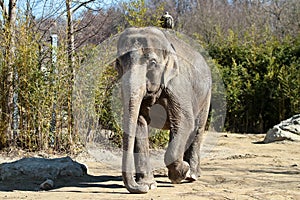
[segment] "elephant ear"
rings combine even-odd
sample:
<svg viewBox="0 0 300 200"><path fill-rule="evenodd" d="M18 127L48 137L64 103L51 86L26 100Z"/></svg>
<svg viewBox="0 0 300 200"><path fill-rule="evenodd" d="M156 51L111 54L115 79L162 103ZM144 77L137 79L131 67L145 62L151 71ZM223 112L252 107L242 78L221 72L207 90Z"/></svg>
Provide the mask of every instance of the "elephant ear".
<svg viewBox="0 0 300 200"><path fill-rule="evenodd" d="M167 61L166 64L162 79L162 84L163 82L164 87L167 87L169 82L175 77L179 74L179 70L178 61L173 45L171 45L172 47L172 51L167 51L165 52Z"/></svg>
<svg viewBox="0 0 300 200"><path fill-rule="evenodd" d="M121 78L123 74L123 71L119 60L118 57L115 61L115 68L118 73L118 78Z"/></svg>

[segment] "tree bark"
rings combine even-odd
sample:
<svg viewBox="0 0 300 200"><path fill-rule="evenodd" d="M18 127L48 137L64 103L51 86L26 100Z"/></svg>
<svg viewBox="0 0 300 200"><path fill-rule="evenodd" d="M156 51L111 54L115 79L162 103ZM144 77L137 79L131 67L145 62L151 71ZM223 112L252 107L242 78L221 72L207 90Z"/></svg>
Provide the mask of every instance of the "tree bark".
<svg viewBox="0 0 300 200"><path fill-rule="evenodd" d="M10 49L11 53L9 54L11 55L10 60L11 62L9 66L12 70L12 83L13 81L12 88L12 96L8 97L12 99L10 99L10 104L12 100L12 104L10 110L12 110L12 114L11 112L12 118L11 125L13 130L12 135L13 143L16 144L17 136L18 138L19 120L18 97L18 71L14 58L16 57L15 48L16 50L15 43L15 39L16 35L15 34L16 14L16 4L17 0L10 0L9 3L9 19L11 36L10 41L11 45L12 45Z"/></svg>
<svg viewBox="0 0 300 200"><path fill-rule="evenodd" d="M70 144L72 144L73 120L72 105L72 96L73 88L74 76L75 58L74 53L75 55L75 48L74 29L73 21L72 17L73 13L71 6L72 2L72 0L66 0L67 20L67 45L68 65L69 70L68 97L68 132Z"/></svg>
<svg viewBox="0 0 300 200"><path fill-rule="evenodd" d="M16 137L12 130L13 126L15 129L16 118L14 118L14 110L16 110L17 105L14 105L14 78L18 77L13 75L15 75L17 69L15 65L15 34L16 12L16 4L17 0L9 0L8 11L5 6L5 1L1 0L0 4L3 14L5 36L7 37L6 40L7 42L2 46L5 46L5 63L2 69L1 76L1 88L3 92L1 102L2 115L1 116L3 132L1 134L1 138L0 149L6 142L6 140L15 141Z"/></svg>

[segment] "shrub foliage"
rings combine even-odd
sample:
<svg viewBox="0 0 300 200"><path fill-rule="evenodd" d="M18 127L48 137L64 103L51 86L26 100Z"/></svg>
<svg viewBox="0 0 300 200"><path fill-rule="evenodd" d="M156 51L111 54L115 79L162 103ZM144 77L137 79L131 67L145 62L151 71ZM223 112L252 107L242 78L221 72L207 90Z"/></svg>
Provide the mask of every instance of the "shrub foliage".
<svg viewBox="0 0 300 200"><path fill-rule="evenodd" d="M266 131L271 127L280 121L300 112L300 98L299 94L300 88L299 65L300 67L299 48L299 38L293 38L287 37L282 40L280 40L275 37L265 37L263 41L259 41L254 35L249 34L240 40L231 30L230 33L225 39L220 36L220 41L208 45L208 50L213 59L219 64L227 94L227 106L226 129L230 131L239 132L252 132L261 133Z"/></svg>

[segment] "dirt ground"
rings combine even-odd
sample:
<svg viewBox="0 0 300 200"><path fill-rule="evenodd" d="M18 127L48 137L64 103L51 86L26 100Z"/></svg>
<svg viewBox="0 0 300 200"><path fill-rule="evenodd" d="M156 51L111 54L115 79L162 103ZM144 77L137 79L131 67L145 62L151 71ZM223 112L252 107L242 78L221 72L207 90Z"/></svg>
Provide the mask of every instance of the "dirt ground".
<svg viewBox="0 0 300 200"><path fill-rule="evenodd" d="M123 185L120 171L104 163L98 162L87 156L81 156L74 158L88 167L88 176L77 178L67 178L55 181L55 189L48 191L38 191L32 187L38 188L40 181L28 180L17 180L1 182L0 189L0 199L31 199L35 200L46 199L51 199L55 200L62 199L117 199L115 200L124 199L173 200L186 199L190 200L199 199L274 199L278 200L283 199L300 199L300 143L291 142L289 141L267 144L260 144L265 135L256 135L248 134L242 135L238 134L222 133L218 139L217 144L206 157L202 159L202 175L199 180L193 183L184 183L176 185L172 185L166 176L164 170L160 170L155 173L158 184L158 188L153 190L146 194L129 194ZM0 162L9 162L11 158L1 157Z"/></svg>

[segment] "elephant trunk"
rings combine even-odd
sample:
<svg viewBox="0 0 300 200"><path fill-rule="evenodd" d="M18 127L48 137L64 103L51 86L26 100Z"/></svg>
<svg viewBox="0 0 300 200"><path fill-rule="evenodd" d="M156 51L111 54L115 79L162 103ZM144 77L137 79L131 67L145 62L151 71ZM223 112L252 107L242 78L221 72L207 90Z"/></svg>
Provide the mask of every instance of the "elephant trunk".
<svg viewBox="0 0 300 200"><path fill-rule="evenodd" d="M134 178L135 171L134 156L134 146L138 119L140 108L141 103L146 90L146 84L144 79L145 75L140 69L140 67L133 67L122 76L122 84L123 106L124 111L123 122L123 128L124 132L123 139L123 150L122 167L122 171L123 181L127 189L131 193L148 193L149 187L145 185L141 185L137 184Z"/></svg>

